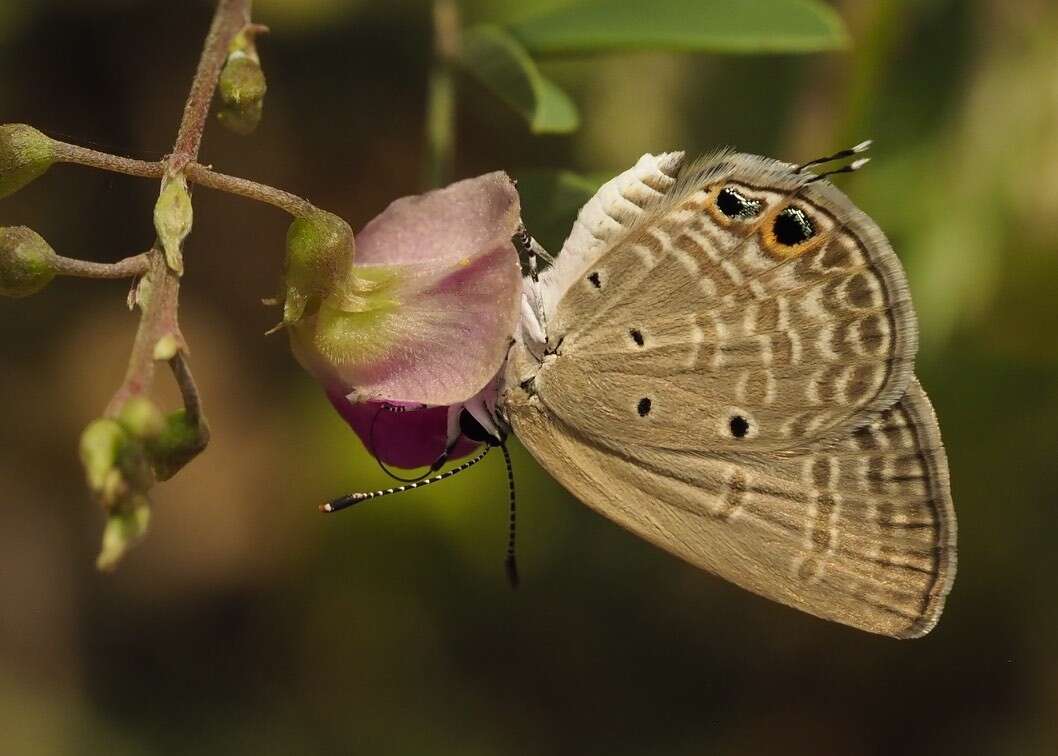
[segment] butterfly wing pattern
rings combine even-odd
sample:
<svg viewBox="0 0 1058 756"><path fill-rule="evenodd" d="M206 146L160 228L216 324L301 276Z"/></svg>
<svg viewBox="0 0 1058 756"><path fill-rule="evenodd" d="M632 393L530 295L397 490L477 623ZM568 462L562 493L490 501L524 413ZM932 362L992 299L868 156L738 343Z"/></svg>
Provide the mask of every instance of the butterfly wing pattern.
<svg viewBox="0 0 1058 756"><path fill-rule="evenodd" d="M696 565L764 596L844 624L897 637L915 637L930 631L940 614L955 571L955 523L945 458L934 413L912 373L918 333L903 270L880 229L833 185L791 165L754 156L722 152L682 169L681 153L643 157L636 167L608 183L585 208L554 266L535 284L527 281L527 322L510 353L501 408L516 434L547 470L585 503L639 535Z"/></svg>

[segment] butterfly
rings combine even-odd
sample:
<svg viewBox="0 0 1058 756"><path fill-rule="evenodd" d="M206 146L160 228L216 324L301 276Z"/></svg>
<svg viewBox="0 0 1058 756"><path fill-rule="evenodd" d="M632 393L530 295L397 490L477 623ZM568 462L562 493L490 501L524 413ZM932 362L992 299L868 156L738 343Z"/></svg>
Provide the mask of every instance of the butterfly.
<svg viewBox="0 0 1058 756"><path fill-rule="evenodd" d="M538 269L547 254L526 234L518 244L528 256L520 322L501 372L485 397L458 409L462 435L499 446L511 431L547 472L585 504L646 540L750 591L825 619L901 639L923 636L937 623L956 572L956 526L947 463L936 417L913 371L918 329L903 268L880 228L826 177L857 169L866 159L818 175L808 168L864 151L866 143L800 166L725 149L689 164L681 152L643 156L634 167L604 184L579 213L572 231L550 268ZM479 456L421 483L434 482L466 469L485 455ZM345 497L333 507L417 486Z"/></svg>

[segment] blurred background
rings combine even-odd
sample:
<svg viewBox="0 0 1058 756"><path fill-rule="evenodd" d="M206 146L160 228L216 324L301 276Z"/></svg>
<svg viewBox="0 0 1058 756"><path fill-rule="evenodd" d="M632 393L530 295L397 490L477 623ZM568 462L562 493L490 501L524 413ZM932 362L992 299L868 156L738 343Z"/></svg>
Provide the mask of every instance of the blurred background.
<svg viewBox="0 0 1058 756"><path fill-rule="evenodd" d="M276 290L287 220L280 211L199 189L180 312L215 438L207 453L156 492L152 533L112 577L93 570L103 517L87 495L77 455L78 434L103 408L121 379L137 319L124 308L128 284L61 280L33 299L0 301L0 749L12 754L773 754L1052 754L1058 752L1058 292L1058 7L1050 0L843 1L834 4L852 38L847 51L796 56L642 53L549 59L542 67L579 105L582 127L570 136L533 136L521 118L472 81L460 79L455 172L459 178L501 168L527 181L545 167L613 175L645 152L681 148L695 154L724 144L797 162L874 137L871 167L838 182L886 231L907 268L923 331L919 373L937 408L950 459L960 538L959 574L940 625L923 640L898 642L824 623L707 577L595 515L564 493L517 447L522 587L513 593L504 581L505 481L498 457L449 483L324 518L316 504L346 491L385 486L385 479L292 356L282 335L263 337L277 316L259 303ZM394 198L421 190L424 108L431 45L430 6L414 1L257 0L255 18L273 29L259 44L269 84L263 124L249 139L210 127L201 161L298 193L362 226ZM146 159L159 159L170 146L210 16L211 3L21 0L0 5L0 122L28 122L56 137ZM0 225L30 225L68 256L111 262L150 246L156 183L62 165L0 206ZM504 20L559 1L464 2L469 20ZM176 406L168 375L160 374L158 396ZM528 216L550 212L538 196L526 199Z"/></svg>

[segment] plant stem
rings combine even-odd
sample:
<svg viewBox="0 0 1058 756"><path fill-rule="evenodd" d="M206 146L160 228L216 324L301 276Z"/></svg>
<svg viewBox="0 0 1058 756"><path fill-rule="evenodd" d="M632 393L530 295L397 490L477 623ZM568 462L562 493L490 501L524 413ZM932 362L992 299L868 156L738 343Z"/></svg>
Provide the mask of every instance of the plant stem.
<svg viewBox="0 0 1058 756"><path fill-rule="evenodd" d="M125 377L107 407L106 416L116 416L129 398L147 390L154 377L155 349L161 339L168 337L175 342L178 354L169 362L179 380L187 365L185 361L176 359L186 348L178 322L179 275L168 266L160 244L157 240L149 254L149 269L136 291L136 301L141 307L141 317ZM219 0L187 100L173 150L164 165L164 173L169 176L178 174L197 159L212 97L232 39L249 23L251 0ZM197 392L193 393L198 411Z"/></svg>
<svg viewBox="0 0 1058 756"><path fill-rule="evenodd" d="M108 404L105 414L109 417L116 417L129 399L145 392L153 381L155 364L154 353L158 341L166 335L176 339L178 345L183 346L183 338L178 326L177 313L179 286L179 277L168 268L161 246L157 243L148 254L149 268L145 277L140 281L134 296L141 309L141 317L124 379Z"/></svg>
<svg viewBox="0 0 1058 756"><path fill-rule="evenodd" d="M123 174L152 179L160 179L164 174L166 165L162 162L148 162L127 158L53 140L58 161L72 163Z"/></svg>
<svg viewBox="0 0 1058 756"><path fill-rule="evenodd" d="M172 153L168 158L169 167L174 173L182 170L185 165L197 160L212 98L231 42L237 34L250 24L251 0L219 0L188 97Z"/></svg>
<svg viewBox="0 0 1058 756"><path fill-rule="evenodd" d="M111 264L92 262L58 256L56 262L58 275L95 279L118 279L138 277L146 274L150 266L150 258L149 253L142 253Z"/></svg>
<svg viewBox="0 0 1058 756"><path fill-rule="evenodd" d="M202 410L199 392L188 362L186 352L180 351L170 360L169 364L181 394L187 417L191 421L197 426L203 447L208 443L209 433L209 428Z"/></svg>
<svg viewBox="0 0 1058 756"><path fill-rule="evenodd" d="M457 0L434 0L433 11L434 33L434 59L429 76L426 109L426 141L427 157L425 181L429 187L438 187L450 183L453 174L456 132L456 97L454 77L454 66L460 51L460 16Z"/></svg>
<svg viewBox="0 0 1058 756"><path fill-rule="evenodd" d="M302 216L314 210L314 206L309 201L288 192L249 180L218 173L198 163L188 164L184 171L189 181L204 187L237 195L253 200L273 205L296 217Z"/></svg>
<svg viewBox="0 0 1058 756"><path fill-rule="evenodd" d="M298 218L316 208L309 201L283 190L249 180L218 173L196 161L184 165L183 172L189 182L211 189L225 192L275 206ZM168 161L147 162L110 154L61 142L55 142L57 154L60 161L143 178L160 179L166 174Z"/></svg>

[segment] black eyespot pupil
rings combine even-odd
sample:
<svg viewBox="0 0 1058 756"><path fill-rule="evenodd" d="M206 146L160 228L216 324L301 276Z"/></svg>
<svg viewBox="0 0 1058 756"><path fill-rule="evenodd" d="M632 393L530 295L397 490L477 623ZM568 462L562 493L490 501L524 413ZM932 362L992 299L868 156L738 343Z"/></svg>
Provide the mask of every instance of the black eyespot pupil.
<svg viewBox="0 0 1058 756"><path fill-rule="evenodd" d="M773 230L776 240L781 244L788 246L796 245L812 237L816 233L813 225L804 212L797 208L789 207L779 213L774 221Z"/></svg>
<svg viewBox="0 0 1058 756"><path fill-rule="evenodd" d="M637 407L638 414L642 417L645 417L651 410L652 403L650 398L644 397L639 400Z"/></svg>
<svg viewBox="0 0 1058 756"><path fill-rule="evenodd" d="M742 438L746 436L749 430L749 424L745 417L735 415L731 418L729 422L730 431L735 438Z"/></svg>
<svg viewBox="0 0 1058 756"><path fill-rule="evenodd" d="M716 206L727 216L733 219L746 219L758 215L762 207L762 202L757 200L750 200L732 188L724 188L717 194Z"/></svg>
<svg viewBox="0 0 1058 756"><path fill-rule="evenodd" d="M642 347L645 343L643 335L641 331L637 329L632 329L629 331L629 335L638 346Z"/></svg>
<svg viewBox="0 0 1058 756"><path fill-rule="evenodd" d="M593 272L588 276L588 279L592 284L595 288L601 288L601 280L598 272Z"/></svg>

